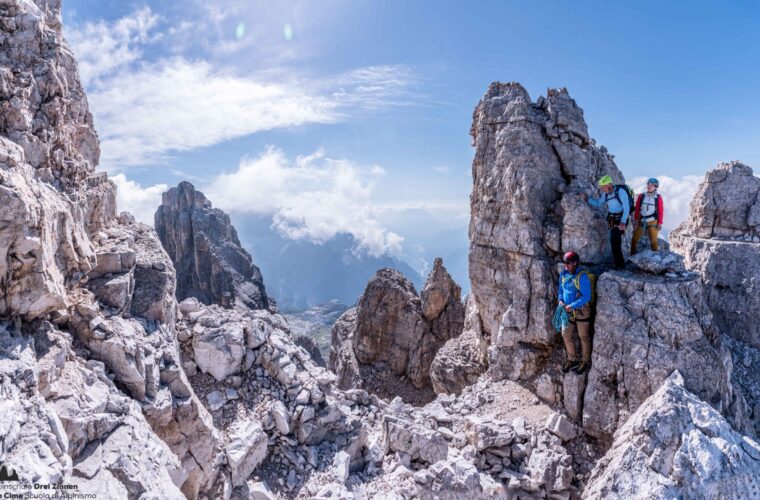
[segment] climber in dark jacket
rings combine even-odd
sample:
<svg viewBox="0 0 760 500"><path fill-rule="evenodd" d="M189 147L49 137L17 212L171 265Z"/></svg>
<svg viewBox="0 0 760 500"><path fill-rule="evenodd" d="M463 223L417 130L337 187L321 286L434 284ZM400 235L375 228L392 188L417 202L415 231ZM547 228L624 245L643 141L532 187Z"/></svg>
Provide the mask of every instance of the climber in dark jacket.
<svg viewBox="0 0 760 500"><path fill-rule="evenodd" d="M592 288L589 274L579 269L579 256L576 252L570 251L564 254L563 261L565 269L560 273L558 291L558 303L565 308L566 312L570 315L569 322L562 330L562 335L566 350L567 357L562 369L563 373L573 370L580 374L585 372L591 367L591 354L592 346L590 333ZM575 344L576 331L581 343L581 358L579 362Z"/></svg>
<svg viewBox="0 0 760 500"><path fill-rule="evenodd" d="M626 230L630 214L630 207L632 201L628 192L623 186L614 186L611 176L605 175L599 179L598 185L604 194L598 198L591 198L583 192L582 196L590 204L595 207L599 207L606 203L608 212L607 219L610 230L610 243L615 265L615 269L624 269L625 265L625 261L622 249L622 236Z"/></svg>

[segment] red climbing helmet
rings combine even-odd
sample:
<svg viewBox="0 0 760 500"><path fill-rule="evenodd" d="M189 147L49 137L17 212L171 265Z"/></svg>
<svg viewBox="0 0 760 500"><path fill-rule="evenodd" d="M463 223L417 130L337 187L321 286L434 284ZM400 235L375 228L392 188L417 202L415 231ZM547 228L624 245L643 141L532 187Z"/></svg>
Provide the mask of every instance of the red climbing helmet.
<svg viewBox="0 0 760 500"><path fill-rule="evenodd" d="M569 251L564 254L562 261L564 263L573 263L573 262L577 263L581 260L580 259L579 255L575 252L573 251Z"/></svg>

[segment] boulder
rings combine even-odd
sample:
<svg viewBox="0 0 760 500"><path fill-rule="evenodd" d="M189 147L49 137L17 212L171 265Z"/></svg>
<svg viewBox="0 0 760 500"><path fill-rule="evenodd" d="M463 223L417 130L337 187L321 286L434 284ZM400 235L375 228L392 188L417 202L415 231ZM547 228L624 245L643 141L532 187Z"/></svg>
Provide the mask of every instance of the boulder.
<svg viewBox="0 0 760 500"><path fill-rule="evenodd" d="M249 481L247 484L248 493L250 500L275 500L276 498L269 487L266 482L257 482Z"/></svg>
<svg viewBox="0 0 760 500"><path fill-rule="evenodd" d="M335 455L333 470L333 475L337 481L341 483L345 483L349 476L350 455L346 451L342 451Z"/></svg>
<svg viewBox="0 0 760 500"><path fill-rule="evenodd" d="M583 414L583 401L586 388L587 376L586 374L579 375L571 371L564 375L562 381L563 406L569 417L576 423L581 423Z"/></svg>
<svg viewBox="0 0 760 500"><path fill-rule="evenodd" d="M547 419L545 426L546 429L553 434L558 437L564 442L575 438L578 434L578 430L574 424L565 416L557 413L551 413Z"/></svg>
<svg viewBox="0 0 760 500"><path fill-rule="evenodd" d="M515 440L515 432L510 425L503 422L494 422L489 420L485 420L475 417L470 417L465 424L465 431L467 442L473 446L477 452L481 452L489 448L498 448L509 447L511 443Z"/></svg>
<svg viewBox="0 0 760 500"><path fill-rule="evenodd" d="M194 335L192 340L193 350L193 358L199 369L205 373L210 373L216 380L220 381L239 372L245 353L245 340L244 324L229 322L217 327L209 327Z"/></svg>
<svg viewBox="0 0 760 500"><path fill-rule="evenodd" d="M664 274L669 273L673 274L685 271L684 261L683 256L672 252L661 250L654 252L650 250L644 250L630 257L630 261L638 267L642 271L654 274Z"/></svg>
<svg viewBox="0 0 760 500"><path fill-rule="evenodd" d="M276 401L271 409L271 413L275 423L278 432L282 435L287 435L291 432L290 417L287 408L281 401Z"/></svg>
<svg viewBox="0 0 760 500"><path fill-rule="evenodd" d="M247 421L231 433L229 443L224 450L227 457L227 463L231 470L233 487L245 484L251 474L267 455L268 439L259 422L253 421Z"/></svg>
<svg viewBox="0 0 760 500"><path fill-rule="evenodd" d="M476 467L470 462L461 457L451 457L450 459L438 461L429 468L415 473L415 481L418 485L417 496L425 500L439 498L466 498L479 497L482 493L482 488L480 482L480 476Z"/></svg>
<svg viewBox="0 0 760 500"><path fill-rule="evenodd" d="M487 355L488 339L484 337L476 304L472 295L468 295L466 302L466 312L462 334L447 341L438 351L430 367L430 375L433 388L436 393L458 394L467 386L474 384L487 367Z"/></svg>
<svg viewBox="0 0 760 500"><path fill-rule="evenodd" d="M448 443L442 434L405 420L400 420L387 416L384 421L384 438L389 450L406 453L414 460L429 464L433 464L446 458L448 454Z"/></svg>
<svg viewBox="0 0 760 500"><path fill-rule="evenodd" d="M572 465L572 457L563 448L543 447L539 447L530 454L527 466L527 471L534 489L538 489L542 488L548 492L562 492L568 490L571 486L574 475Z"/></svg>

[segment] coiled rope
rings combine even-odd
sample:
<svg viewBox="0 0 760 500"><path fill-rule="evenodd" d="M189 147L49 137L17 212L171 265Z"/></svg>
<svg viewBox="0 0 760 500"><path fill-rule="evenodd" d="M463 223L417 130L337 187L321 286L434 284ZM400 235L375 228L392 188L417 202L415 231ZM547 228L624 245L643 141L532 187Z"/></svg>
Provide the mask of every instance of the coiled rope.
<svg viewBox="0 0 760 500"><path fill-rule="evenodd" d="M570 322L569 316L563 305L559 305L555 311L553 318L552 323L554 327L557 332L561 332Z"/></svg>

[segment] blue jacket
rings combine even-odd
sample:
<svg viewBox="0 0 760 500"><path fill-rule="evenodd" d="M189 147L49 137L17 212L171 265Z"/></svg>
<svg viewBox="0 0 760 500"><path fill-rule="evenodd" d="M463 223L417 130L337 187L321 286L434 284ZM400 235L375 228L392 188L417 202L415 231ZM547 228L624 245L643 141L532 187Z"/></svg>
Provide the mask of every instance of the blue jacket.
<svg viewBox="0 0 760 500"><path fill-rule="evenodd" d="M580 290L577 289L574 282L577 275L582 269L578 266L575 273L571 273L564 269L560 274L558 292L558 301L562 302L566 305L570 305L573 310L579 309L589 303L592 297L591 283L586 272L581 276L579 282L580 286Z"/></svg>
<svg viewBox="0 0 760 500"><path fill-rule="evenodd" d="M614 214L622 213L621 222L625 224L628 220L630 209L630 202L628 192L623 188L614 188L612 193L607 194L602 192L602 196L598 198L589 198L588 203L595 207L599 207L606 203L608 212ZM615 190L617 190L621 201L620 203L615 196Z"/></svg>

